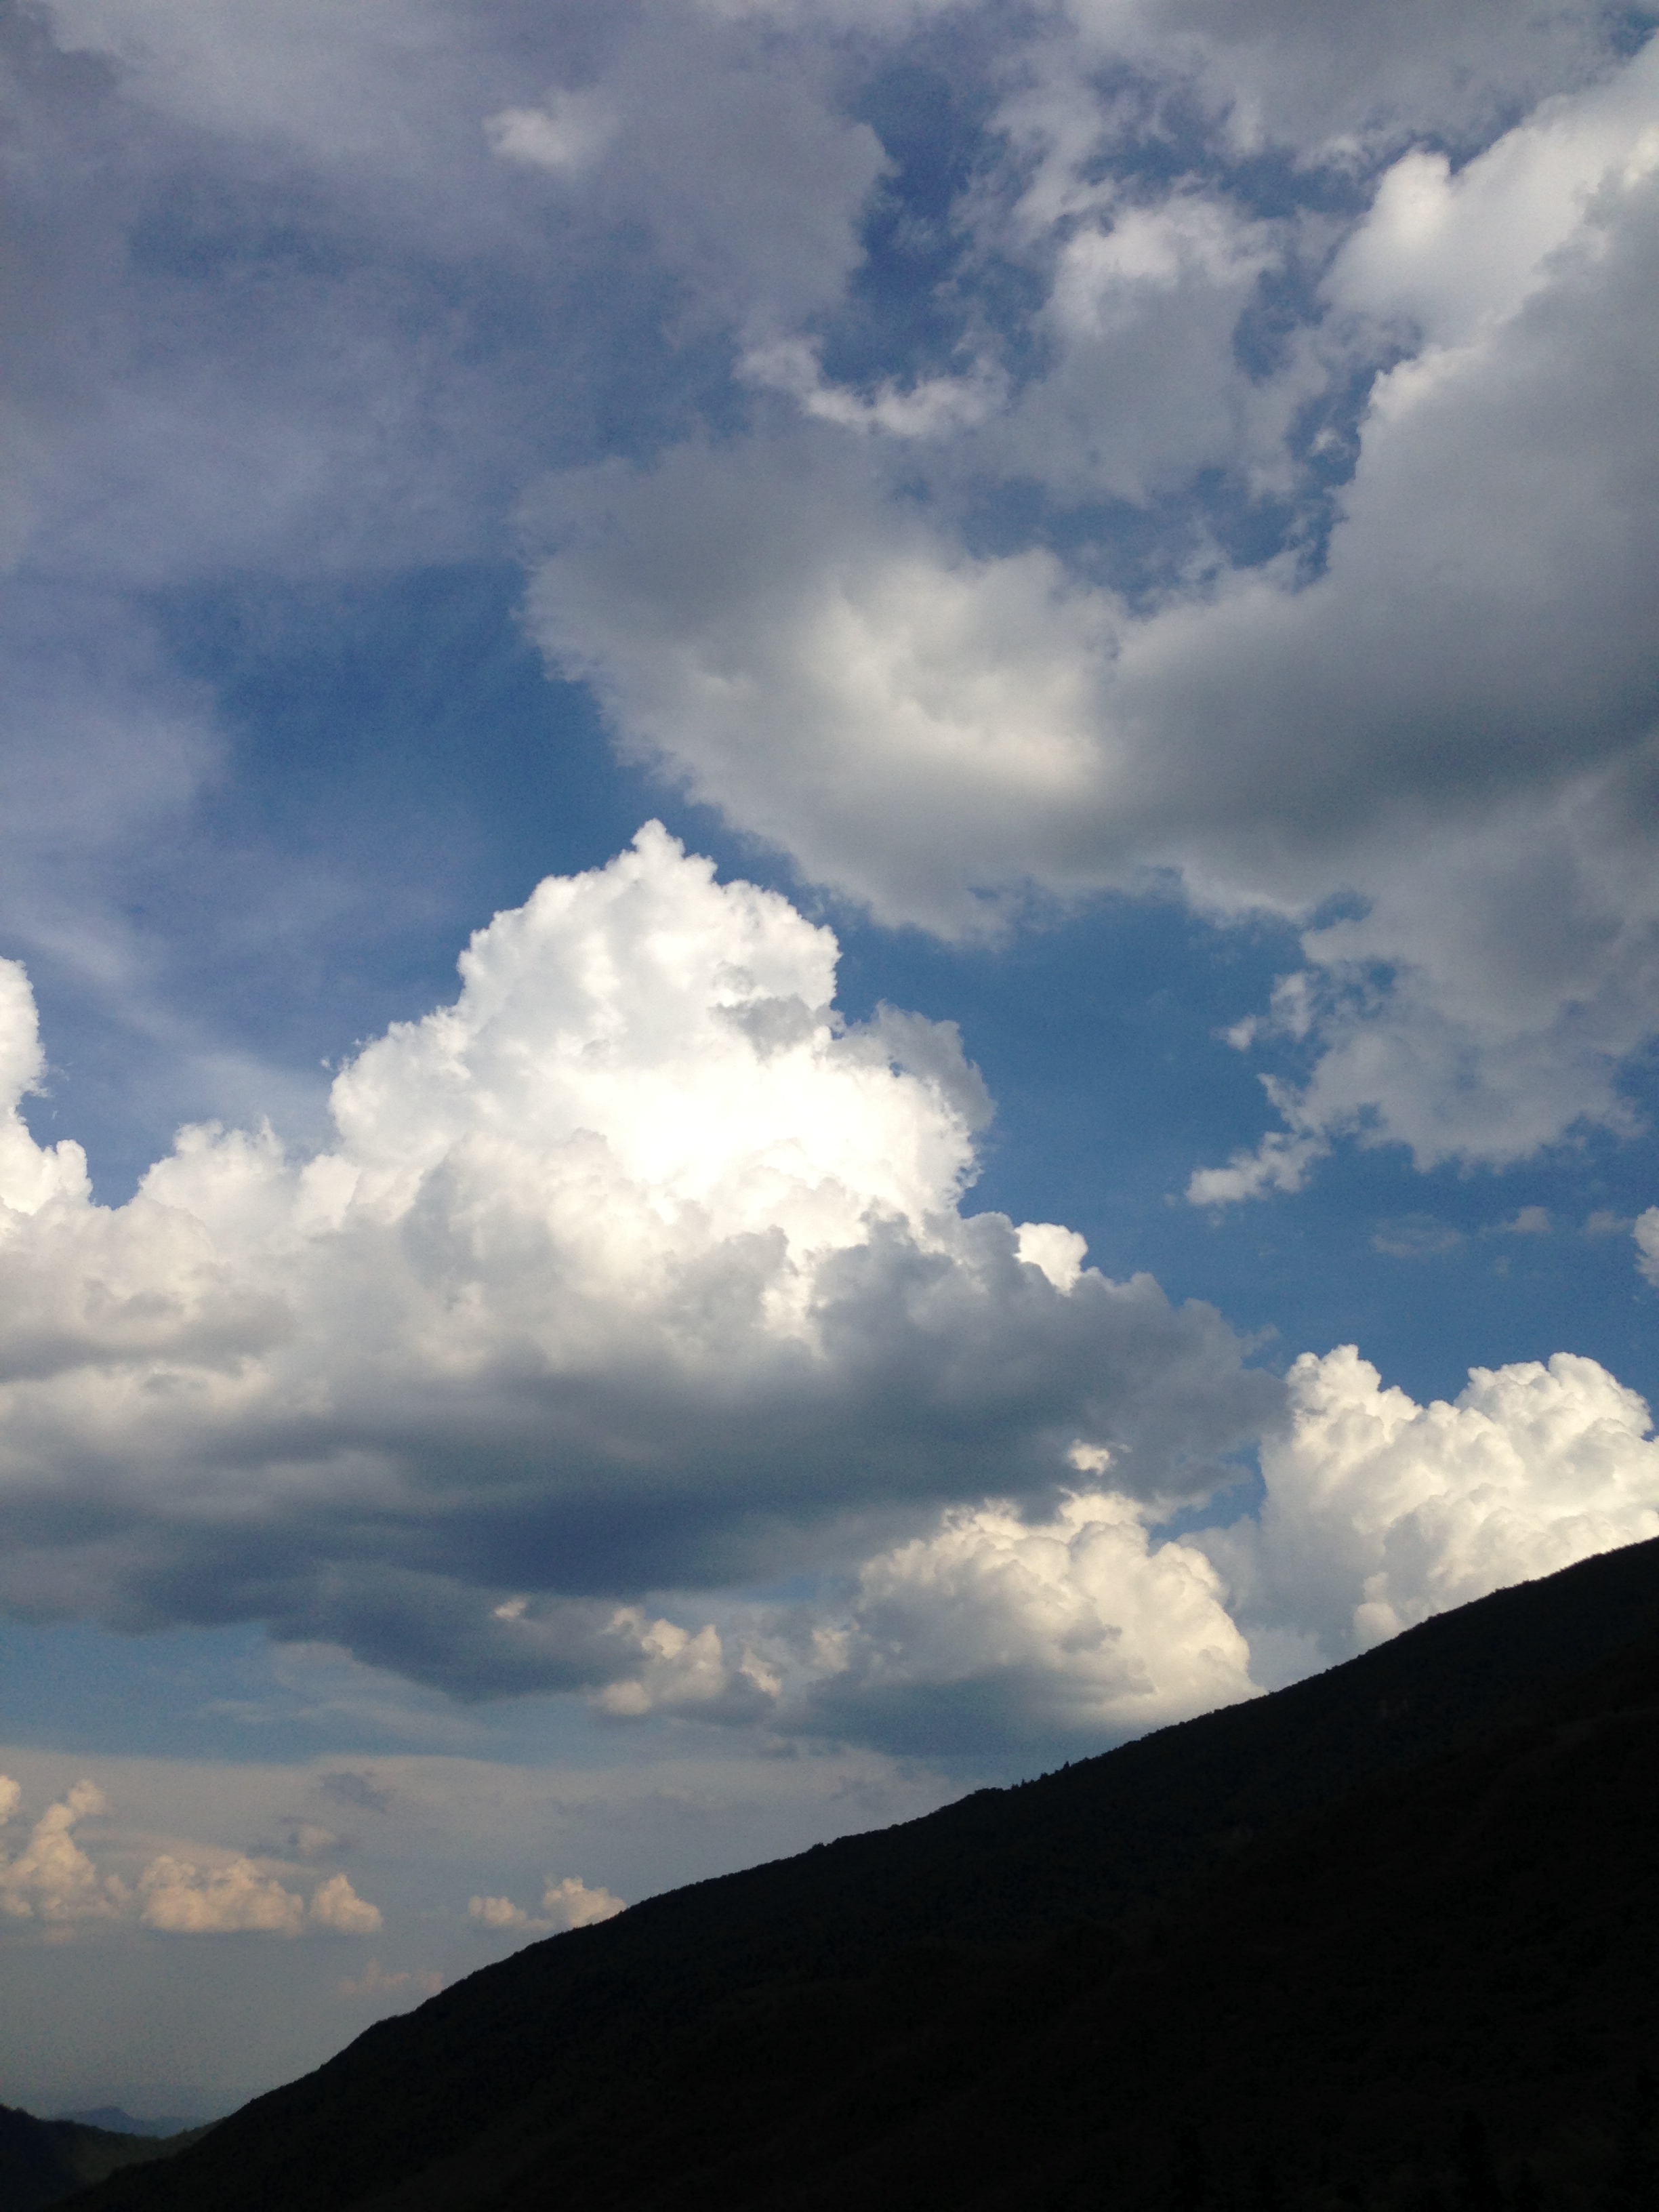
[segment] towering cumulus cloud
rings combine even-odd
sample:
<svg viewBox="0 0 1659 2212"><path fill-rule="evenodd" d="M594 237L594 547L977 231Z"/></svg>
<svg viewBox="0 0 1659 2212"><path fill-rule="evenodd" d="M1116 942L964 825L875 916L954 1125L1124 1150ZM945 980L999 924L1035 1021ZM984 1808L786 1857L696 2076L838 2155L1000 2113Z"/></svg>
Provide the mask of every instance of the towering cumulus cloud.
<svg viewBox="0 0 1659 2212"><path fill-rule="evenodd" d="M1080 1266L1081 1241L1059 1228L962 1212L986 1098L951 1028L890 1012L852 1027L833 1012L836 941L777 896L715 877L653 824L610 867L543 885L472 939L457 1001L370 1044L334 1084L335 1146L297 1159L269 1132L188 1129L123 1208L94 1205L76 1147L37 1148L14 1108L4 1133L0 1495L7 1602L37 1619L81 1613L127 1626L252 1619L462 1692L610 1685L612 1709L763 1698L769 1677L634 1602L651 1589L720 1583L905 1535L953 1499L1054 1500L1089 1453L1143 1506L1212 1487L1221 1454L1256 1431L1278 1395L1212 1310L1172 1307L1147 1277L1117 1285ZM16 1097L40 1065L27 985L7 969L5 1065Z"/></svg>

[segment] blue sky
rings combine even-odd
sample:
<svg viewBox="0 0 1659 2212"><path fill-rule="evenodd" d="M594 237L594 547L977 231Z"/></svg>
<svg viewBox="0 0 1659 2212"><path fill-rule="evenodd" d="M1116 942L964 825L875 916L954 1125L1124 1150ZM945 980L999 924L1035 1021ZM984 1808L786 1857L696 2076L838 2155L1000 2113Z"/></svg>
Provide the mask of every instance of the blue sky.
<svg viewBox="0 0 1659 2212"><path fill-rule="evenodd" d="M48 0L3 9L15 307L0 372L6 502L0 1071L7 1079L0 1388L0 1935L23 2000L0 2047L0 2097L41 2109L222 2110L511 1945L667 1886L928 1807L1307 1671L1482 1591L1658 1529L1655 1096L1653 289L1659 71L1647 13L1572 3L1527 18L1483 0L1376 13L1179 0L722 0L259 9L229 0Z"/></svg>

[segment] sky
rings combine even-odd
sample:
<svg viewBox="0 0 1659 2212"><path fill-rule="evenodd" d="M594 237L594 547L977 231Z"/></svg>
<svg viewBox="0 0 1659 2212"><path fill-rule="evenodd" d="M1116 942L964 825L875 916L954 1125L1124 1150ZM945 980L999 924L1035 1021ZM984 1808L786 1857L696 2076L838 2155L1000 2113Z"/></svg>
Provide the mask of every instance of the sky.
<svg viewBox="0 0 1659 2212"><path fill-rule="evenodd" d="M1488 1590L1659 1531L1659 12L1579 1L1414 0L1360 12L1331 0L1 0L0 425L0 2102L194 2117L223 2112L509 1949L669 1887L922 1812L1300 1677Z"/></svg>

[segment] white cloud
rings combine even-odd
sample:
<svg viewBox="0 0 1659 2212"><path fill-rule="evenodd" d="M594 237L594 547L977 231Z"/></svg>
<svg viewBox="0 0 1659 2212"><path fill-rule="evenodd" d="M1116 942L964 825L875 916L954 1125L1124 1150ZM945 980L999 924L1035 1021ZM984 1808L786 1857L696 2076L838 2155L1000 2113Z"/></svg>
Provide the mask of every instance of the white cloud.
<svg viewBox="0 0 1659 2212"><path fill-rule="evenodd" d="M527 1911L506 1897L489 1895L474 1895L469 1901L468 1911L471 1917L492 1930L530 1926L530 1917Z"/></svg>
<svg viewBox="0 0 1659 2212"><path fill-rule="evenodd" d="M1631 1129L1620 1066L1659 1025L1659 916L1648 826L1654 635L1642 582L1659 563L1659 500L1650 465L1659 186L1652 173L1658 41L1590 87L1555 100L1450 179L1413 154L1389 175L1281 372L1242 382L1231 350L1239 305L1228 289L1281 250L1264 231L1179 188L1160 206L1119 210L1113 232L1054 215L1056 300L1097 301L1175 295L1189 273L1215 324L1231 461L1269 489L1293 485L1289 416L1414 326L1413 351L1375 380L1353 478L1340 495L1323 573L1310 575L1296 552L1245 568L1203 547L1147 607L1130 607L1047 550L970 552L955 517L1030 474L1018 424L1062 403L1079 422L1077 453L1128 425L1144 448L1157 406L1070 393L1063 363L1031 380L1006 416L929 441L931 501L916 499L911 465L818 422L561 477L527 510L532 542L546 545L530 604L549 656L597 689L623 742L887 921L965 936L1001 923L1030 884L1067 896L1177 878L1210 914L1307 915L1341 895L1347 916L1307 930L1298 994L1310 1071L1273 1091L1285 1127L1192 1187L1200 1203L1296 1187L1339 1136L1408 1146L1419 1164L1523 1158L1583 1123ZM1182 396L1170 484L1217 459L1206 399ZM1164 332L1146 357L1161 394L1192 352ZM1154 497L1111 470L1118 496Z"/></svg>
<svg viewBox="0 0 1659 2212"><path fill-rule="evenodd" d="M638 1717L665 1708L709 1706L726 1698L732 1682L720 1638L713 1623L693 1633L665 1619L648 1621L638 1607L620 1608L611 1623L611 1630L637 1650L639 1671L605 1685L596 1694L594 1703L598 1711L613 1717Z"/></svg>
<svg viewBox="0 0 1659 2212"><path fill-rule="evenodd" d="M37 1147L17 1108L22 1097L37 1088L45 1067L33 997L25 972L17 963L0 961L0 1094L7 1101L0 1125L0 1185L6 1205L15 1212L32 1215L52 1199L84 1200L90 1194L84 1152L70 1140L48 1147Z"/></svg>
<svg viewBox="0 0 1659 2212"><path fill-rule="evenodd" d="M1188 1179L1186 1194L1194 1205L1218 1206L1262 1196L1271 1192L1294 1193L1303 1188L1314 1165L1329 1156L1331 1145L1323 1138L1305 1133L1297 1134L1270 1131L1255 1149L1238 1150L1225 1167L1195 1170Z"/></svg>
<svg viewBox="0 0 1659 2212"><path fill-rule="evenodd" d="M319 1880L308 1905L246 1856L188 1844L150 1855L132 1884L100 1868L71 1832L83 1819L109 1814L110 1802L99 1785L83 1778L40 1814L24 1846L9 1861L0 1856L0 1917L43 1924L49 1938L70 1935L77 1923L131 1921L161 1932L201 1934L255 1931L298 1935L305 1925L349 1934L375 1933L383 1923L380 1910L357 1896L347 1877L338 1873ZM21 1786L10 1777L0 1776L0 1826L11 1818L21 1800ZM133 1840L127 1837L121 1846L130 1861Z"/></svg>
<svg viewBox="0 0 1659 2212"><path fill-rule="evenodd" d="M1114 325L1143 313L1149 295L1172 290L1188 277L1206 287L1242 288L1279 258L1269 226L1241 221L1236 211L1189 191L1177 191L1159 203L1114 209L1104 223L1076 229L1060 249L1048 311L1060 330L1070 337L1100 337Z"/></svg>
<svg viewBox="0 0 1659 2212"><path fill-rule="evenodd" d="M352 1935L377 1932L384 1923L380 1908L357 1896L346 1875L338 1872L319 1883L311 1898L307 1917L313 1923L341 1933Z"/></svg>
<svg viewBox="0 0 1659 2212"><path fill-rule="evenodd" d="M113 1917L123 1911L129 1895L118 1876L100 1876L94 1863L70 1832L81 1820L108 1810L103 1794L91 1780L82 1780L42 1814L18 1856L0 1866L0 1914L59 1927L79 1921ZM9 1818L20 1800L19 1786L9 1778L0 1778L0 1808Z"/></svg>
<svg viewBox="0 0 1659 2212"><path fill-rule="evenodd" d="M1017 1233L1017 1252L1021 1262L1036 1266L1060 1292L1069 1294L1080 1276L1086 1255L1086 1243L1079 1234L1060 1224L1043 1223L1022 1224Z"/></svg>
<svg viewBox="0 0 1659 2212"><path fill-rule="evenodd" d="M574 174L599 157L615 134L617 121L601 96L593 92L555 90L539 108L509 107L489 120L486 128L492 148L504 157L554 171Z"/></svg>
<svg viewBox="0 0 1659 2212"><path fill-rule="evenodd" d="M1066 1230L962 1212L985 1097L952 1030L888 1011L860 1030L832 1012L836 943L776 896L715 880L653 825L610 868L547 884L472 939L459 1000L368 1045L334 1083L335 1147L292 1158L271 1134L190 1129L123 1208L92 1205L72 1147L42 1155L18 1123L0 1169L0 1279L19 1286L0 1334L0 1524L11 1532L0 1588L34 1617L91 1616L129 1626L248 1618L455 1688L618 1686L621 1705L764 1699L766 1686L708 1639L635 1610L639 1594L811 1562L814 1526L912 1524L963 1491L1043 1497L1065 1480L1074 1437L1124 1451L1121 1480L1146 1497L1202 1492L1276 1400L1273 1382L1241 1370L1239 1342L1206 1308L1171 1309L1150 1279L1108 1283ZM20 1083L37 1064L27 993L12 969L10 1066Z"/></svg>
<svg viewBox="0 0 1659 2212"><path fill-rule="evenodd" d="M164 1852L151 1861L137 1882L143 1924L161 1932L186 1934L270 1933L295 1936L309 1925L340 1934L357 1935L378 1932L384 1923L380 1909L357 1896L343 1873L326 1877L318 1882L309 1903L243 1856L234 1856L207 1867Z"/></svg>
<svg viewBox="0 0 1659 2212"><path fill-rule="evenodd" d="M1650 1282L1659 1285L1659 1207L1650 1207L1636 1219L1633 1232L1638 1248L1638 1267ZM1588 1225L1594 1232L1602 1228L1603 1216L1592 1216ZM1607 1225L1622 1227L1626 1224L1608 1220Z"/></svg>
<svg viewBox="0 0 1659 2212"><path fill-rule="evenodd" d="M210 1869L163 1853L151 1862L137 1885L143 1900L141 1917L145 1925L167 1933L205 1934L257 1932L297 1936L305 1923L305 1901L243 1856Z"/></svg>
<svg viewBox="0 0 1659 2212"><path fill-rule="evenodd" d="M592 1887L576 1877L566 1877L556 1882L550 1875L542 1900L542 1912L561 1927L575 1928L593 1924L610 1918L626 1909L624 1902L602 1886Z"/></svg>
<svg viewBox="0 0 1659 2212"><path fill-rule="evenodd" d="M1563 1352L1548 1361L1475 1370L1456 1401L1420 1406L1398 1388L1383 1389L1376 1370L1346 1346L1320 1358L1305 1353L1291 1368L1291 1422L1261 1451L1266 1497L1259 1519L1202 1540L1233 1583L1236 1613L1316 1636L1330 1658L1380 1640L1431 1614L1659 1532L1659 1454L1645 1403L1593 1360Z"/></svg>
<svg viewBox="0 0 1659 2212"><path fill-rule="evenodd" d="M849 428L883 432L900 438L927 438L978 423L996 407L1003 395L1002 379L988 370L969 375L923 378L907 388L888 378L870 398L824 380L817 347L802 339L781 339L750 348L739 359L738 374L755 385L782 392L796 400L808 416Z"/></svg>
<svg viewBox="0 0 1659 2212"><path fill-rule="evenodd" d="M468 1917L490 1931L521 1930L532 1933L556 1932L596 1924L627 1909L624 1902L602 1886L591 1887L577 1877L556 1878L548 1876L539 1912L534 1916L504 1896L475 1895L469 1900Z"/></svg>
<svg viewBox="0 0 1659 2212"><path fill-rule="evenodd" d="M1513 1218L1502 1225L1510 1233L1525 1235L1549 1234L1553 1227L1548 1208L1537 1205L1521 1207Z"/></svg>
<svg viewBox="0 0 1659 2212"><path fill-rule="evenodd" d="M1595 250L1595 234L1584 226L1599 193L1623 194L1659 167L1659 129L1655 100L1659 61L1650 47L1607 83L1582 94L1551 99L1454 175L1446 155L1418 149L1405 155L1383 175L1368 217L1344 247L1329 276L1329 292L1338 304L1377 316L1408 317L1432 346L1460 345L1513 315L1526 299L1549 282L1551 259L1572 240Z"/></svg>
<svg viewBox="0 0 1659 2212"><path fill-rule="evenodd" d="M811 441L777 445L757 442L728 454L688 447L643 472L608 469L564 479L538 498L536 520L565 547L539 568L529 602L538 635L562 667L594 685L629 745L661 758L694 793L794 853L811 874L849 890L889 922L919 921L950 933L984 925L977 885L1005 891L1027 876L1052 878L1068 836L1086 881L1098 767L1099 660L1111 614L1040 551L986 562L957 557L920 521L884 512L860 469Z"/></svg>
<svg viewBox="0 0 1659 2212"><path fill-rule="evenodd" d="M1224 1608L1220 1578L1203 1553L1182 1540L1150 1541L1144 1505L1106 1490L1071 1494L1053 1519L1031 1521L996 1503L951 1509L934 1529L865 1563L848 1615L817 1630L812 1655L819 1680L808 1706L837 1726L901 1748L948 1752L1008 1741L1079 1740L1092 1747L1255 1694L1247 1644Z"/></svg>

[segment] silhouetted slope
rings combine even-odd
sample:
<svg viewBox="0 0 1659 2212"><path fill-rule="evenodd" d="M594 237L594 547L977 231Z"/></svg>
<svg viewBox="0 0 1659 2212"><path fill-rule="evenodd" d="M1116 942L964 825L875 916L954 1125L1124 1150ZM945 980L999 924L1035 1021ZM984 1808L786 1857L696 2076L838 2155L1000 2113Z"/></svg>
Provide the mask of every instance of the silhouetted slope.
<svg viewBox="0 0 1659 2212"><path fill-rule="evenodd" d="M647 1901L612 1923L537 1945L365 2036L324 2069L245 2109L161 2176L120 2175L77 2203L126 2212L391 2212L690 2208L1206 2203L1205 2171L1226 2181L1265 2155L1261 2203L1312 2203L1340 2183L1407 2192L1454 2180L1452 2142L1467 2105L1501 2137L1501 2166L1523 2145L1552 2187L1611 2166L1638 2058L1653 2051L1654 1687L1659 1670L1659 1545L1644 1545L1444 1616L1340 1669L1006 1792L987 1791L925 1820ZM1479 2127L1462 2143L1462 2201L1480 2198Z"/></svg>
<svg viewBox="0 0 1659 2212"><path fill-rule="evenodd" d="M1659 2053L1659 1919L1653 1874L1659 1826L1659 1638L1565 1695L1553 1711L1397 1779L1376 1784L1253 1846L1126 1932L1079 1932L1004 1954L918 1948L856 1986L765 1992L727 2005L642 2094L615 2095L584 2113L549 2098L543 2146L489 2203L500 2212L529 2212L557 2179L564 2203L677 2212L829 2212L831 2206L975 2208L1249 2204L1264 2175L1280 2203L1503 2204L1526 2201L1525 2167L1547 2203L1659 2204L1653 2117L1632 2140L1642 2064ZM399 2212L486 2201L415 2183L374 2202ZM1632 2192L1622 2201L1613 2188L1622 2160Z"/></svg>
<svg viewBox="0 0 1659 2212"><path fill-rule="evenodd" d="M130 2134L69 2120L45 2121L24 2112L0 2105L0 2212L37 2212L125 2166L171 2155L179 2144L149 2136Z"/></svg>

